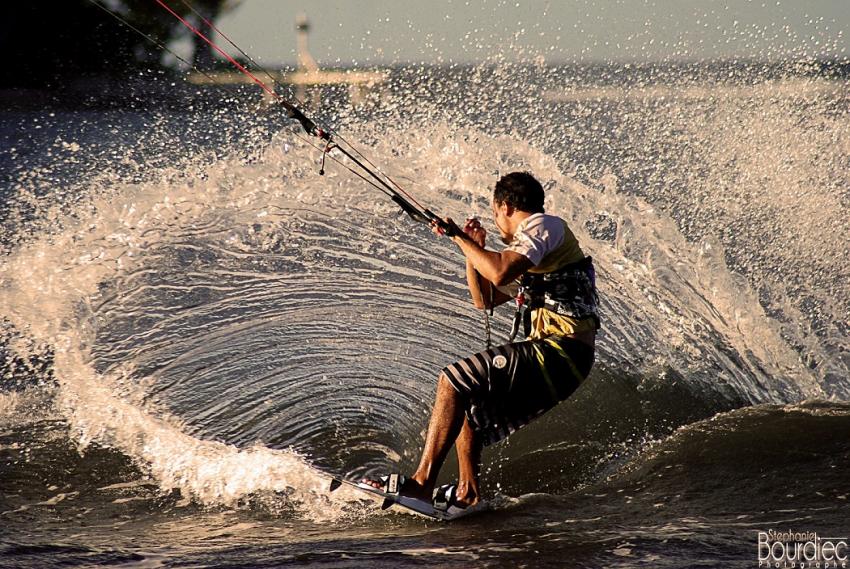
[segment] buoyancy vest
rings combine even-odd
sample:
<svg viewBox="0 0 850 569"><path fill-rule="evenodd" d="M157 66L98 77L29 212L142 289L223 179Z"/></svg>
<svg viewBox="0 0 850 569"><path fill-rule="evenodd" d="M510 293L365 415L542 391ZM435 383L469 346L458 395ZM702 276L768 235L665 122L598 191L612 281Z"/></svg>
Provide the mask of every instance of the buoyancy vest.
<svg viewBox="0 0 850 569"><path fill-rule="evenodd" d="M513 342L522 324L525 337L532 337L532 316L537 321L541 315L546 321L546 314L540 315L540 311L549 311L561 317L560 322L568 321L574 329L589 319L591 323L586 329L596 329L600 327L595 271L591 257L585 257L580 260L547 273L527 273L518 279L519 288L516 298L516 311L509 340ZM560 333L544 330L543 333ZM535 323L536 334L540 333Z"/></svg>
<svg viewBox="0 0 850 569"><path fill-rule="evenodd" d="M554 271L542 273L525 273L520 279L520 292L524 297L526 307L533 310L543 308L550 310L559 315L579 321L590 318L594 320L595 327L599 329L598 299L595 274L592 258L588 256L576 262L568 264Z"/></svg>
<svg viewBox="0 0 850 569"><path fill-rule="evenodd" d="M516 297L517 308L509 342L514 340L522 323L526 338L539 338L554 334L571 334L581 330L599 329L600 324L593 260L584 254L575 236L565 220L558 218L563 225L563 240L515 282L518 288L510 292ZM533 216L527 221L540 223L540 219ZM527 256L522 247L513 249ZM524 231L527 223L519 227Z"/></svg>

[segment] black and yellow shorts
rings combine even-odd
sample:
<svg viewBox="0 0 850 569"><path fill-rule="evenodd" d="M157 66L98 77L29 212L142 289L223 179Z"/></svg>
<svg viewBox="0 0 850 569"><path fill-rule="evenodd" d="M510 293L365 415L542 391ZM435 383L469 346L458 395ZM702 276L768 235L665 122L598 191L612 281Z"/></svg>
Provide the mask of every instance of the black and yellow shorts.
<svg viewBox="0 0 850 569"><path fill-rule="evenodd" d="M471 427L480 434L485 446L501 440L571 395L589 374L594 360L594 348L584 343L569 337L551 336L546 338L507 344L474 354L442 369L452 386L467 399L466 415Z"/></svg>

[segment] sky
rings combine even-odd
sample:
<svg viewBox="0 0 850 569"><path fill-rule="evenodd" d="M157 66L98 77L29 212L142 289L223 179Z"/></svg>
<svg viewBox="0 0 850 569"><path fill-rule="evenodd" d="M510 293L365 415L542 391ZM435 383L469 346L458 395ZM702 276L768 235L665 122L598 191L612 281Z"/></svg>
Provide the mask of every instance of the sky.
<svg viewBox="0 0 850 569"><path fill-rule="evenodd" d="M295 17L302 11L310 20L310 52L324 66L372 65L403 62L458 63L506 60L561 62L697 60L721 58L776 59L791 57L850 58L850 0L595 0L244 0L218 21L219 27L246 51L266 65L292 64L296 62Z"/></svg>

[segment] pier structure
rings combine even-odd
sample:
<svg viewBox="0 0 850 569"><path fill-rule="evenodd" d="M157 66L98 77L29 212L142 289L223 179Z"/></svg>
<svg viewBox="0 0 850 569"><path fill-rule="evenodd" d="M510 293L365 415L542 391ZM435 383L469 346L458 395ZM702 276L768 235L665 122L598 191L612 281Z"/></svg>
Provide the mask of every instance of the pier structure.
<svg viewBox="0 0 850 569"><path fill-rule="evenodd" d="M310 91L318 91L312 88L326 86L347 85L352 104L359 104L368 92L378 87L386 81L388 76L387 72L349 69L321 69L309 51L308 38L310 27L306 14L300 12L296 19L298 67L295 71L267 70L270 76L279 84L294 86L296 97L303 102ZM204 74L196 71L189 74L188 81L196 85L225 85L254 84L253 80L245 74L233 71L209 71ZM268 100L272 99L271 95L261 89L262 95ZM313 93L313 103L321 103L314 98L319 97L319 93Z"/></svg>

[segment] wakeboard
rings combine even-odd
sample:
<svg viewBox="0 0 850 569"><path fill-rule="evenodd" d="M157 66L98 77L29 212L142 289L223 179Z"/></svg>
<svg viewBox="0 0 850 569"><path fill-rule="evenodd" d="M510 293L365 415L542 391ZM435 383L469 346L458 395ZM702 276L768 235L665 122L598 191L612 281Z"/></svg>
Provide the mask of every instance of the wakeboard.
<svg viewBox="0 0 850 569"><path fill-rule="evenodd" d="M466 508L450 507L437 507L435 503L399 494L397 490L397 481L395 487L391 479L389 486L392 492L388 492L378 489L366 484L338 478L333 478L330 485L330 491L334 491L343 485L356 489L368 495L377 501L381 501L381 510L386 509L394 506L408 512L428 518L443 521L452 521L472 514L481 512L489 508L487 501L481 501L477 504Z"/></svg>

